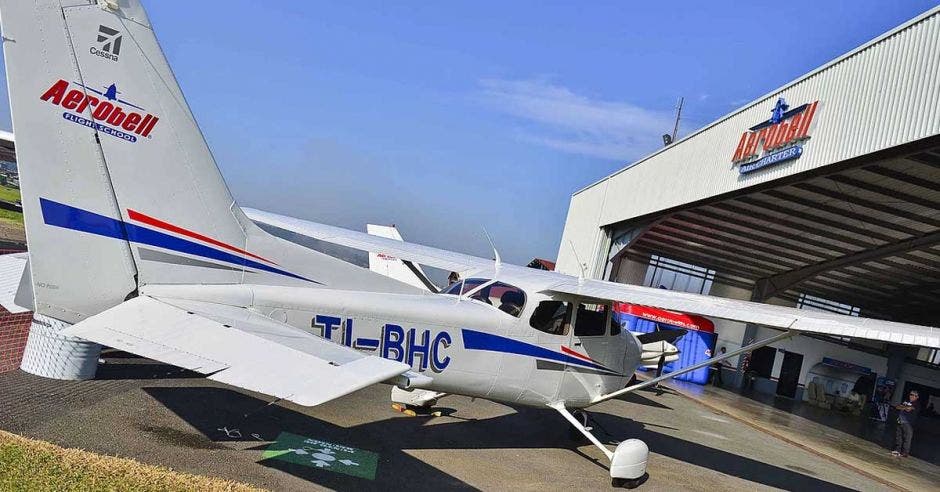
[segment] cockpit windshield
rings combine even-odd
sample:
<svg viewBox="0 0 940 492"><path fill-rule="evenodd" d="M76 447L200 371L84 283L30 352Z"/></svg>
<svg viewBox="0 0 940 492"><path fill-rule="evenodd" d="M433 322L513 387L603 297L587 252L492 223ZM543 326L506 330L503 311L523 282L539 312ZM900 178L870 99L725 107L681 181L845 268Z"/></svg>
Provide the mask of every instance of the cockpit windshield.
<svg viewBox="0 0 940 492"><path fill-rule="evenodd" d="M526 298L525 292L520 288L498 281L485 286L472 294L470 298L496 307L507 314L517 317L521 314L525 306ZM444 294L461 295L468 293L491 281L491 279L471 278L453 284L443 291Z"/></svg>
<svg viewBox="0 0 940 492"><path fill-rule="evenodd" d="M490 281L489 279L475 278L471 278L461 282L456 282L447 287L442 293L456 295L460 295L473 290L485 283Z"/></svg>

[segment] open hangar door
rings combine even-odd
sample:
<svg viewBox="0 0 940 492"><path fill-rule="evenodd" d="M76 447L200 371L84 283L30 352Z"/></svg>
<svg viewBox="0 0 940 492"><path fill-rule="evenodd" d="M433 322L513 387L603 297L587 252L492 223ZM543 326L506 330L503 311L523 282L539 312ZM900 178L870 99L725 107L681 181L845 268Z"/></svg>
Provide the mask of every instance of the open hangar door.
<svg viewBox="0 0 940 492"><path fill-rule="evenodd" d="M604 277L617 280L625 264L647 265L651 258L664 257L709 269L710 281L749 291L751 300L821 307L848 314L935 326L940 322L940 209L940 136L923 140L647 216L606 227L614 239ZM826 341L843 344L856 350L938 369L940 354L875 342L861 342L825 337ZM749 327L745 338L757 336L757 327ZM808 359L801 369L804 374L813 361Z"/></svg>

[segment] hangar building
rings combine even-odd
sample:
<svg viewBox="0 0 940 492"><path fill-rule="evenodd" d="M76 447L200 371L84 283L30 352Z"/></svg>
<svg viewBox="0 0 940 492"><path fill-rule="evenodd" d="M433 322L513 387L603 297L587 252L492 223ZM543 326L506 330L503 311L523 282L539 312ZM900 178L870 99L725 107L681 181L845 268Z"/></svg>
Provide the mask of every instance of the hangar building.
<svg viewBox="0 0 940 492"><path fill-rule="evenodd" d="M686 278L679 288L714 295L936 326L940 325L940 8L935 8L889 32L573 194L558 256L558 271L627 283L660 286L664 274ZM940 387L940 353L914 348L825 337L799 338L779 343L761 357L763 390L797 398L822 364L843 368L842 372L873 373L895 379L899 390L909 384ZM733 350L746 341L776 333L764 328L717 320L718 344Z"/></svg>

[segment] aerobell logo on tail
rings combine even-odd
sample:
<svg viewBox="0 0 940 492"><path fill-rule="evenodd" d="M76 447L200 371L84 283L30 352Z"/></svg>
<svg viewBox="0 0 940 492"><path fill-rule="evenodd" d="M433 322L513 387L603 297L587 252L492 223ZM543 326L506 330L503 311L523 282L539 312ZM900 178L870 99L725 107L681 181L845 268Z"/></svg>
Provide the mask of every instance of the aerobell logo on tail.
<svg viewBox="0 0 940 492"><path fill-rule="evenodd" d="M801 144L809 138L809 131L819 101L805 104L791 110L783 97L779 98L774 108L770 119L752 127L742 135L731 162L739 165L739 173L745 174L762 168L798 158L802 155L803 149Z"/></svg>
<svg viewBox="0 0 940 492"><path fill-rule="evenodd" d="M91 54L110 60L117 62L121 50L122 36L118 30L103 25L99 25L97 40L99 47L93 46L89 49Z"/></svg>
<svg viewBox="0 0 940 492"><path fill-rule="evenodd" d="M159 119L142 108L119 97L120 92L114 82L108 86L102 86L103 90L77 83L71 83L60 79L41 95L40 99L68 110L62 113L64 119L129 142L137 142L137 136L149 138L152 131ZM90 111L91 120L87 116L86 110ZM98 94L99 98L90 94Z"/></svg>

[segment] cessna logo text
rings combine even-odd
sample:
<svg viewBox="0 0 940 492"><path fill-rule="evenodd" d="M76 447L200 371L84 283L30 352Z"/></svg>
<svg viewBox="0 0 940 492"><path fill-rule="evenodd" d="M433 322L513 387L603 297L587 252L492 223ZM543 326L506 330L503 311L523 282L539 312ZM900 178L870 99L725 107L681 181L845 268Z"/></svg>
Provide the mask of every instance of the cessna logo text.
<svg viewBox="0 0 940 492"><path fill-rule="evenodd" d="M809 138L809 131L819 101L802 105L791 110L783 98L779 98L775 106L770 119L751 128L742 135L731 162L739 165L739 172L743 174L800 157L802 153L802 142Z"/></svg>
<svg viewBox="0 0 940 492"><path fill-rule="evenodd" d="M97 40L98 43L102 43L100 49L92 46L89 50L91 54L114 61L118 61L118 56L121 50L122 36L119 31L103 25L99 25Z"/></svg>
<svg viewBox="0 0 940 492"><path fill-rule="evenodd" d="M40 98L68 110L62 114L64 119L129 142L137 142L137 136L149 137L159 118L128 102L118 98L119 91L113 83L102 92L87 86L79 88L71 88L69 82L60 79L52 85ZM100 98L91 95L87 92L100 94ZM126 107L134 108L141 111L132 111Z"/></svg>

